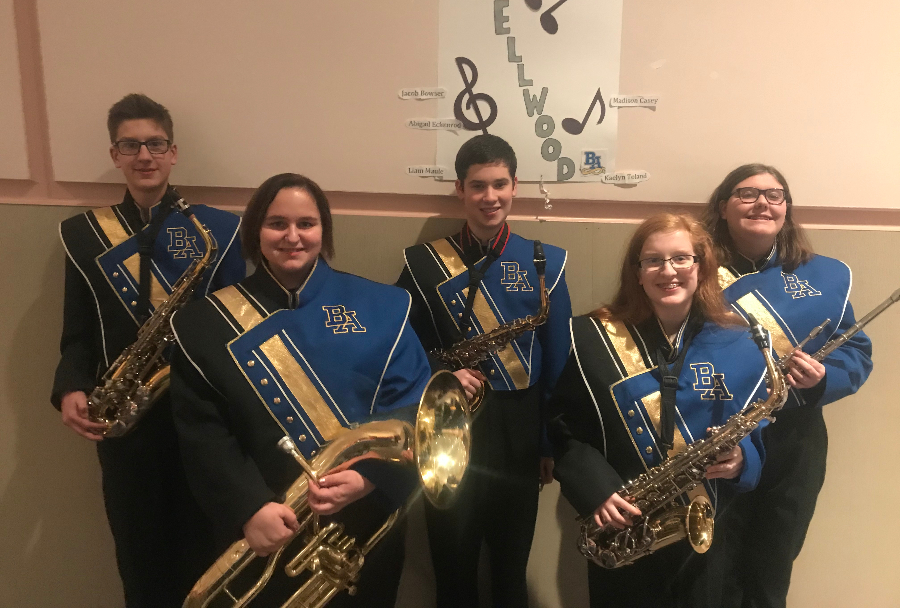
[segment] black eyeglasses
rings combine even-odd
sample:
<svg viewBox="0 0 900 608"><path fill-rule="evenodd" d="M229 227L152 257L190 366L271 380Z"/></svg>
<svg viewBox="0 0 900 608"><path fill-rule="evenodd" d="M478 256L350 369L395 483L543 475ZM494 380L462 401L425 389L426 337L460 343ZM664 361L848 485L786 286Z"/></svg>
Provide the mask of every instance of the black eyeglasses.
<svg viewBox="0 0 900 608"><path fill-rule="evenodd" d="M121 140L114 143L114 145L120 154L132 156L139 154L141 146L146 146L149 153L155 155L161 155L166 153L171 147L171 142L167 139L152 139L147 141L125 140Z"/></svg>
<svg viewBox="0 0 900 608"><path fill-rule="evenodd" d="M662 270L666 263L670 263L674 270L688 269L700 261L700 257L696 255L677 255L670 258L665 258L651 257L640 260L638 264L640 268L646 271L658 271Z"/></svg>
<svg viewBox="0 0 900 608"><path fill-rule="evenodd" d="M779 188L761 189L753 187L744 187L735 189L732 193L733 196L737 196L743 203L755 203L758 199L760 194L764 195L767 202L774 205L779 205L785 202L785 193L783 189Z"/></svg>

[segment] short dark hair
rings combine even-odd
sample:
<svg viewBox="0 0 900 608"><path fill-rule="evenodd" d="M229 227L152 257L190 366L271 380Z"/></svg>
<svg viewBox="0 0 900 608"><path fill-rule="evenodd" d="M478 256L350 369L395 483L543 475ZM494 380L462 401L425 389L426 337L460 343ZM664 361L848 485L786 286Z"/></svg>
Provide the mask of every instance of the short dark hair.
<svg viewBox="0 0 900 608"><path fill-rule="evenodd" d="M482 134L474 137L465 142L458 151L455 162L455 168L457 176L461 183L465 181L469 167L481 164L501 164L508 167L511 179L516 177L517 162L515 152L508 142L498 136L489 134Z"/></svg>
<svg viewBox="0 0 900 608"><path fill-rule="evenodd" d="M173 121L167 108L143 94L133 93L124 97L113 105L109 110L107 124L111 143L115 143L118 129L122 123L128 120L145 119L153 120L164 130L170 142L174 141Z"/></svg>
<svg viewBox="0 0 900 608"><path fill-rule="evenodd" d="M713 238L720 264L726 265L731 262L734 251L734 244L725 219L721 217L720 209L722 203L728 201L737 185L748 178L763 174L769 174L779 182L784 190L786 210L784 224L776 238L778 253L782 266L790 273L801 264L808 262L814 254L804 230L793 218L793 201L789 185L781 172L774 167L759 163L752 163L740 166L729 173L711 195L703 214L703 220L707 230Z"/></svg>
<svg viewBox="0 0 900 608"><path fill-rule="evenodd" d="M315 201L319 213L322 230L322 242L321 255L326 259L330 259L334 256L333 233L333 226L329 203L322 189L312 180L305 176L293 173L284 173L270 177L259 186L249 201L242 219L240 233L244 257L257 264L261 263L260 232L269 207L279 192L286 188L299 188L308 193Z"/></svg>

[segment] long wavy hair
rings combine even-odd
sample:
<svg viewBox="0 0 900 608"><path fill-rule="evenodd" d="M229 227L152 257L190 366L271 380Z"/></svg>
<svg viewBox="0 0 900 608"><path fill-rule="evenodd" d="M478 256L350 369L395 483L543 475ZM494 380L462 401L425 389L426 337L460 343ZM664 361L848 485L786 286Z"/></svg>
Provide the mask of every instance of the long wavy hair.
<svg viewBox="0 0 900 608"><path fill-rule="evenodd" d="M729 173L711 195L703 214L703 221L707 230L712 236L717 256L721 265L731 264L735 250L734 242L729 231L727 221L721 217L721 206L729 200L737 184L755 175L768 174L774 177L784 188L786 209L784 225L775 240L781 264L788 272L792 272L801 264L807 262L813 257L814 253L803 228L793 220L793 203L789 185L780 171L774 167L758 163L753 163L740 166Z"/></svg>
<svg viewBox="0 0 900 608"><path fill-rule="evenodd" d="M637 228L629 241L621 269L619 288L611 303L593 312L597 318L607 318L631 324L638 324L650 318L654 313L650 299L639 282L639 256L645 242L652 234L684 231L689 235L695 254L699 257L698 282L691 309L691 313L699 313L704 319L722 325L740 324L740 318L731 311L725 301L717 277L718 265L711 238L699 221L687 214L662 213L650 217Z"/></svg>

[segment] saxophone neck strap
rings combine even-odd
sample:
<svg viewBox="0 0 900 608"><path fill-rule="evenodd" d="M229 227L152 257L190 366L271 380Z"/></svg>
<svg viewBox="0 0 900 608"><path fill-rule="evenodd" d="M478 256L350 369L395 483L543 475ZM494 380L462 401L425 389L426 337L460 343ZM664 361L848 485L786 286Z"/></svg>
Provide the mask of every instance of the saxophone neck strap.
<svg viewBox="0 0 900 608"><path fill-rule="evenodd" d="M660 374L660 392L661 398L660 421L660 433L661 455L664 460L674 445L674 436L676 416L676 398L679 378L687 352L694 337L702 325L696 322L688 321L684 331L682 342L673 361L669 361L665 355L661 346L656 349L656 359ZM677 341L673 348L678 346Z"/></svg>
<svg viewBox="0 0 900 608"><path fill-rule="evenodd" d="M463 245L464 254L462 258L468 269L469 279L465 308L460 324L461 336L464 340L471 323L471 316L474 304L474 300L481 282L491 265L502 255L510 235L508 225L504 224L497 235L493 238L481 267L477 267L469 261L475 256L469 255L472 250L471 244L475 244L481 248L474 236L466 223L460 235L460 241Z"/></svg>
<svg viewBox="0 0 900 608"><path fill-rule="evenodd" d="M155 241L167 217L174 209L168 190L160 205L159 209L146 228L138 233L138 249L140 258L139 277L139 291L138 304L135 311L139 322L143 323L150 315L151 272L150 267Z"/></svg>

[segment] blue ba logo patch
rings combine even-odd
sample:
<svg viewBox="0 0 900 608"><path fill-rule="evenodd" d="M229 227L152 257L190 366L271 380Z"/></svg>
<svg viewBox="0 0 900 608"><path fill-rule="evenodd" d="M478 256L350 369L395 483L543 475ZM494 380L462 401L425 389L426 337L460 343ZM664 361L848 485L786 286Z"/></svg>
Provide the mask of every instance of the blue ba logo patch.
<svg viewBox="0 0 900 608"><path fill-rule="evenodd" d="M580 170L582 175L598 175L605 174L607 170L604 163L608 151L604 149L596 150L583 150L581 154L581 165Z"/></svg>

